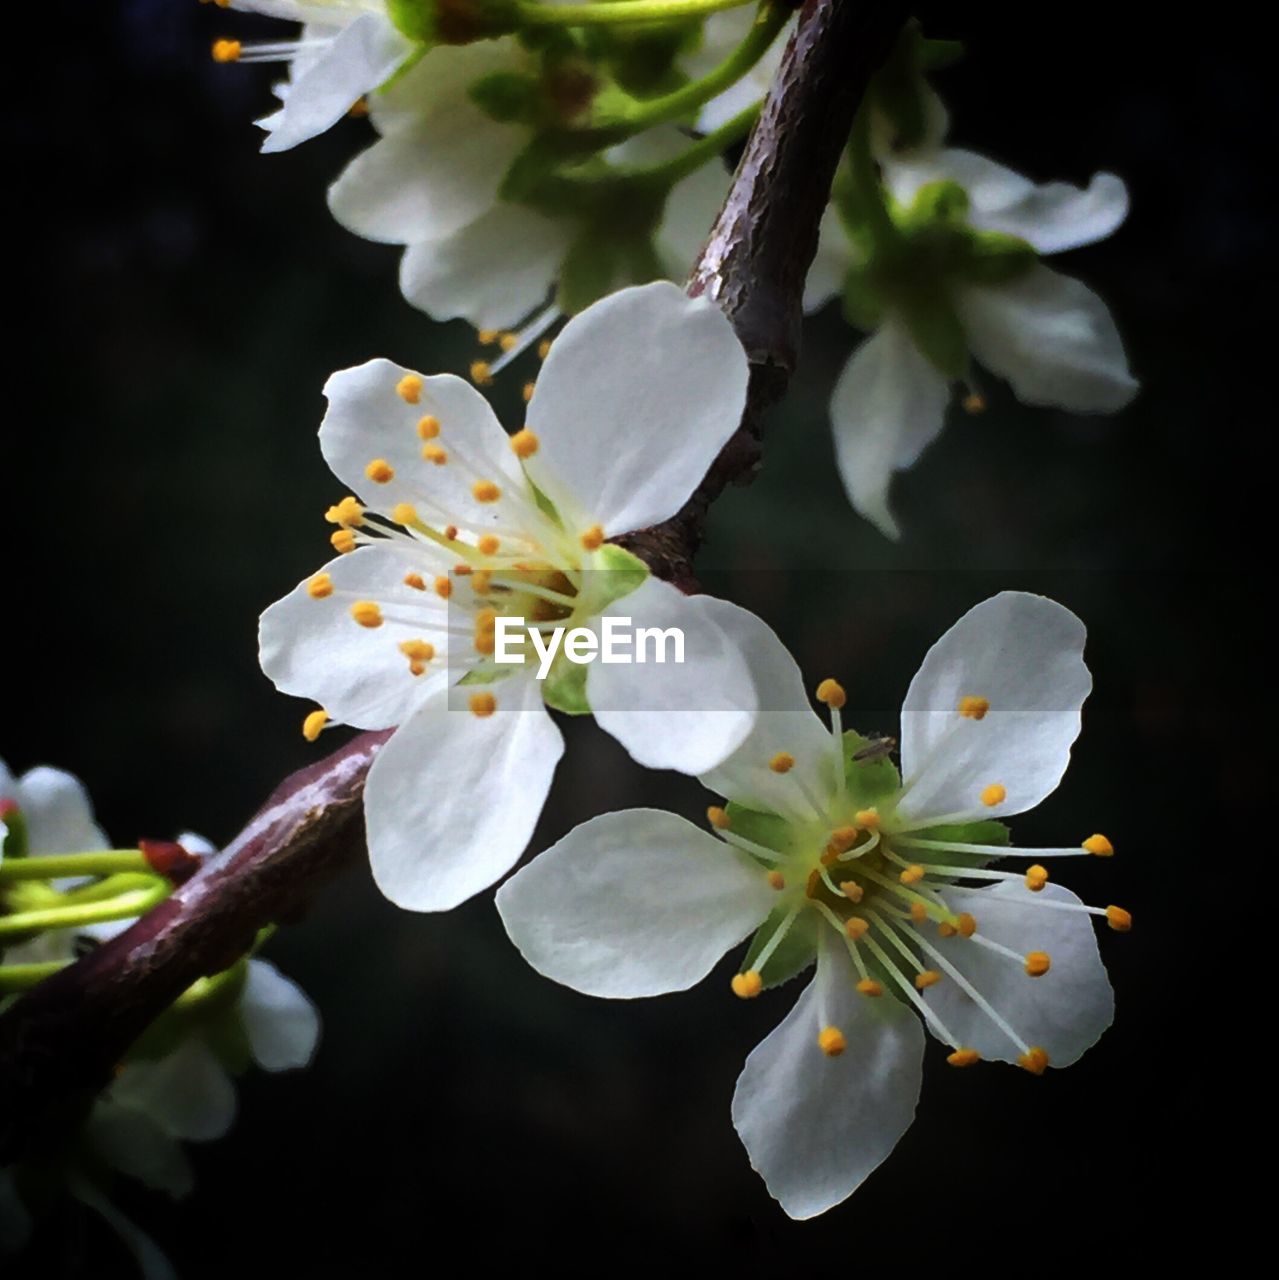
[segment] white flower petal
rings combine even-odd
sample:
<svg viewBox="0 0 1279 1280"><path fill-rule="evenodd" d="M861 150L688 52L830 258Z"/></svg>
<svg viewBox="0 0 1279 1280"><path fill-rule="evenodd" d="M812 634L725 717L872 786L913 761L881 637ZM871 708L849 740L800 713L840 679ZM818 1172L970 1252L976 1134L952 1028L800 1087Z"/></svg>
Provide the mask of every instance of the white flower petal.
<svg viewBox="0 0 1279 1280"><path fill-rule="evenodd" d="M96 1101L86 1124L86 1135L95 1152L112 1167L156 1190L163 1190L176 1199L189 1194L194 1187L194 1177L190 1164L180 1143L143 1112L119 1104L106 1096Z"/></svg>
<svg viewBox="0 0 1279 1280"><path fill-rule="evenodd" d="M263 670L281 692L308 699L323 707L334 721L366 729L386 728L403 723L447 681L445 637L430 628L447 626L447 605L431 591L419 591L402 581L409 571L430 572L428 555L412 560L391 547L362 547L325 565L335 590L329 598L311 599L305 581L263 613L259 628L260 659ZM414 676L399 644L417 638L437 645L438 655L421 676ZM351 617L352 596L381 604L386 619L379 628L366 628ZM421 619L420 623L399 620L399 614ZM446 573L448 565L442 562L436 571Z"/></svg>
<svg viewBox="0 0 1279 1280"><path fill-rule="evenodd" d="M812 816L799 784L823 801L831 796L836 780L836 746L833 737L811 706L800 670L779 638L762 620L740 608L720 621L745 661L759 707L753 728L738 748L723 764L701 774L701 781L710 790L749 807L808 818ZM781 751L795 757L794 770L784 775L773 772L768 763Z"/></svg>
<svg viewBox="0 0 1279 1280"><path fill-rule="evenodd" d="M356 18L334 36L331 44L293 80L279 112L273 118L273 127L262 144L263 152L281 152L323 132L343 116L360 97L386 81L414 48L384 15L370 13Z"/></svg>
<svg viewBox="0 0 1279 1280"><path fill-rule="evenodd" d="M944 896L952 911L972 913L979 933L1023 955L1040 950L1051 956L1051 969L1041 977L1031 979L1020 964L961 937L938 940L934 943L1027 1044L1045 1049L1053 1066L1064 1067L1074 1062L1097 1041L1113 1019L1114 996L1100 957L1093 919L1089 914L1035 906L1039 900L1079 904L1076 894L1052 882L1036 894L1019 881L1005 881L989 889L946 889ZM948 975L924 993L925 1000L964 1047L976 1049L985 1058L1015 1063L1019 1049Z"/></svg>
<svg viewBox="0 0 1279 1280"><path fill-rule="evenodd" d="M254 959L249 962L248 976L239 1003L238 1012L255 1060L264 1070L275 1072L304 1067L309 1064L319 1037L320 1025L318 1012L314 1004L296 984L281 974L275 966L265 961Z"/></svg>
<svg viewBox="0 0 1279 1280"><path fill-rule="evenodd" d="M842 293L847 273L854 260L853 248L838 212L831 204L824 213L820 226L819 243L805 283L803 306L804 314L812 314L819 310L828 302Z"/></svg>
<svg viewBox="0 0 1279 1280"><path fill-rule="evenodd" d="M658 282L615 292L572 319L553 344L528 407L527 424L540 438L539 452L526 463L531 478L569 516L601 523L609 537L657 523L676 512L699 484L720 449L738 427L745 402L748 368L745 354L723 312L705 299L692 300L670 282Z"/></svg>
<svg viewBox="0 0 1279 1280"><path fill-rule="evenodd" d="M587 994L613 998L634 998L687 989L707 975L727 950L739 942L766 917L775 897L762 871L729 846L677 816L662 811L637 809L602 815L584 823L522 869L497 891L496 904L509 934L526 960L541 974Z"/></svg>
<svg viewBox="0 0 1279 1280"><path fill-rule="evenodd" d="M438 321L461 317L478 329L503 329L515 326L534 309L546 301L570 241L570 226L564 221L547 218L525 207L499 202L488 211L450 236L410 244L402 259L399 284L406 299Z"/></svg>
<svg viewBox="0 0 1279 1280"><path fill-rule="evenodd" d="M702 106L695 125L702 133L709 133L767 94L781 63L785 49L798 18L791 18L757 62L729 88ZM683 61L686 68L693 77L705 76L727 57L747 35L756 17L756 10L748 6L709 15L704 22L701 47Z"/></svg>
<svg viewBox="0 0 1279 1280"><path fill-rule="evenodd" d="M924 1037L918 1016L893 998L868 998L855 991L856 976L843 946L828 942L822 949L816 975L783 1022L751 1053L739 1078L732 1104L733 1121L754 1166L789 1217L808 1219L845 1200L890 1153L913 1119L921 1085ZM835 1026L846 1036L847 1046L841 1055L829 1058L818 1046L818 1034L826 1026Z"/></svg>
<svg viewBox="0 0 1279 1280"><path fill-rule="evenodd" d="M162 1059L129 1061L110 1087L109 1096L115 1103L143 1112L173 1138L200 1141L214 1140L224 1135L232 1124L236 1109L235 1091L226 1071L208 1045L198 1037L191 1037Z"/></svg>
<svg viewBox="0 0 1279 1280"><path fill-rule="evenodd" d="M746 664L735 642L736 614L746 612L728 602L705 596L687 596L670 584L650 576L639 589L615 603L608 613L629 631L677 629L683 636L683 663L674 662L674 641L644 644L645 663L607 663L596 657L587 671L587 697L597 724L623 744L638 764L697 775L723 762L741 743L752 727L759 702ZM638 657L639 640L625 651ZM665 652L666 662L654 662L657 652ZM597 632L605 625L602 619L595 622Z"/></svg>
<svg viewBox="0 0 1279 1280"><path fill-rule="evenodd" d="M1079 281L1039 265L1005 285L968 287L956 296L956 306L974 357L987 368L1008 381L1019 399L1025 404L1057 406L1077 412L1115 412L1131 402L1140 384L1131 376L1118 330L1102 299Z"/></svg>
<svg viewBox="0 0 1279 1280"><path fill-rule="evenodd" d="M439 695L398 730L373 761L365 791L366 828L374 878L384 894L401 907L422 912L450 909L494 883L517 861L531 837L563 749L563 738L542 703L540 688L532 678L518 674L487 688L496 695L498 710L487 718L448 708L446 694Z"/></svg>
<svg viewBox="0 0 1279 1280"><path fill-rule="evenodd" d="M459 526L475 528L498 520L498 504L481 504L471 493L476 478L490 479L526 494L528 487L507 437L485 398L469 382L450 374L425 377L385 359L376 359L332 375L324 386L328 407L320 429L321 451L335 475L357 495L387 513L399 502L422 503L421 518L439 524L441 512ZM418 423L427 415L437 418L441 433L432 441L450 454L444 466L422 459ZM388 461L396 473L388 483L373 484L365 470L375 458ZM420 380L420 395L411 403L396 391L406 375Z"/></svg>
<svg viewBox="0 0 1279 1280"><path fill-rule="evenodd" d="M888 488L893 472L909 467L942 429L950 390L946 379L916 347L905 324L890 315L876 332L856 350L843 371L831 396L830 409L839 472L854 508L890 538L899 537L899 528L888 506Z"/></svg>
<svg viewBox="0 0 1279 1280"><path fill-rule="evenodd" d="M23 774L12 790L26 824L30 854L53 854L96 851L110 847L107 838L94 821L91 800L83 784L70 773L46 766L38 766Z"/></svg>
<svg viewBox="0 0 1279 1280"><path fill-rule="evenodd" d="M1071 746L1079 732L1082 705L1091 688L1091 676L1082 658L1086 629L1073 613L1048 598L1021 592L1004 592L971 608L929 650L907 693L901 716L901 756L904 782L910 787L899 807L900 816L917 826L936 816L964 813L994 817L1030 810L1056 788L1068 764ZM981 720L960 715L957 707L964 696L987 699L990 708ZM1006 788L1006 800L990 807L981 803L981 791L994 783Z"/></svg>

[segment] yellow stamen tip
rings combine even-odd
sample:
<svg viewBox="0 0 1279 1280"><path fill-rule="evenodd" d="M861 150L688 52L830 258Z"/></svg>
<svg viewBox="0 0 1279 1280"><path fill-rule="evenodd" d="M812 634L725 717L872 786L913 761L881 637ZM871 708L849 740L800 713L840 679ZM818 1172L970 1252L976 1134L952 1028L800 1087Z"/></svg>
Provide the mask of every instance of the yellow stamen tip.
<svg viewBox="0 0 1279 1280"><path fill-rule="evenodd" d="M933 970L926 970L917 974L914 979L914 984L918 990L925 990L941 980L942 975L939 971Z"/></svg>
<svg viewBox="0 0 1279 1280"><path fill-rule="evenodd" d="M213 42L211 50L212 59L218 63L226 63L238 61L242 52L242 45L240 41L232 39L218 39Z"/></svg>
<svg viewBox="0 0 1279 1280"><path fill-rule="evenodd" d="M334 588L331 576L327 573L322 572L313 577L308 583L307 588L308 595L314 599L322 599L332 595Z"/></svg>
<svg viewBox="0 0 1279 1280"><path fill-rule="evenodd" d="M707 820L714 829L725 830L731 826L731 820L725 809L718 806L709 806L706 811Z"/></svg>
<svg viewBox="0 0 1279 1280"><path fill-rule="evenodd" d="M424 663L429 662L434 658L436 652L434 644L419 639L415 639L400 642L398 647L401 653L412 661Z"/></svg>
<svg viewBox="0 0 1279 1280"><path fill-rule="evenodd" d="M428 414L420 418L416 427L418 437L424 441L430 441L440 436L441 426L438 418Z"/></svg>
<svg viewBox="0 0 1279 1280"><path fill-rule="evenodd" d="M415 374L406 374L396 384L396 394L405 402L412 405L419 404L424 384L422 377Z"/></svg>
<svg viewBox="0 0 1279 1280"><path fill-rule="evenodd" d="M847 852L856 843L859 833L858 828L851 826L845 826L834 829L830 836L830 846L834 848L837 853Z"/></svg>
<svg viewBox="0 0 1279 1280"><path fill-rule="evenodd" d="M790 771L795 765L795 758L787 752L779 752L770 759L769 764L770 770L781 775Z"/></svg>
<svg viewBox="0 0 1279 1280"><path fill-rule="evenodd" d="M310 712L304 719L302 727L302 733L305 740L309 742L315 742L329 720L328 713L321 709Z"/></svg>
<svg viewBox="0 0 1279 1280"><path fill-rule="evenodd" d="M883 995L883 985L874 979L866 978L858 981L856 985L856 990L861 994L868 997L879 997Z"/></svg>
<svg viewBox="0 0 1279 1280"><path fill-rule="evenodd" d="M927 918L927 910L924 904L918 901L915 901L910 904L909 912L913 923L917 924L921 924L925 922Z"/></svg>
<svg viewBox="0 0 1279 1280"><path fill-rule="evenodd" d="M370 629L380 627L383 623L383 618L380 608L377 603L370 601L357 601L350 609L351 617L360 625Z"/></svg>
<svg viewBox="0 0 1279 1280"><path fill-rule="evenodd" d="M856 916L852 916L845 923L845 933L850 939L857 940L861 938L869 931L870 925L866 919Z"/></svg>
<svg viewBox="0 0 1279 1280"><path fill-rule="evenodd" d="M990 708L990 702L984 697L972 695L962 696L957 707L960 716L980 721L985 717Z"/></svg>
<svg viewBox="0 0 1279 1280"><path fill-rule="evenodd" d="M535 383L531 381L523 385L522 392L522 398L525 403L529 403L533 397L535 389Z"/></svg>
<svg viewBox="0 0 1279 1280"><path fill-rule="evenodd" d="M974 415L984 412L987 406L986 398L978 392L971 392L965 395L961 403L964 411L970 415Z"/></svg>
<svg viewBox="0 0 1279 1280"><path fill-rule="evenodd" d="M731 980L731 988L734 994L743 999L755 998L763 989L761 974L753 970L735 974Z"/></svg>
<svg viewBox="0 0 1279 1280"><path fill-rule="evenodd" d="M960 1048L956 1050L947 1056L947 1061L950 1065L961 1068L973 1065L981 1060L981 1056L976 1050Z"/></svg>
<svg viewBox="0 0 1279 1280"><path fill-rule="evenodd" d="M344 528L361 526L364 522L364 507L352 496L348 496L327 509L325 516L326 521Z"/></svg>
<svg viewBox="0 0 1279 1280"><path fill-rule="evenodd" d="M956 918L956 927L959 934L966 938L971 938L975 933L977 929L977 921L971 913L964 912L959 914Z"/></svg>
<svg viewBox="0 0 1279 1280"><path fill-rule="evenodd" d="M833 1026L826 1026L819 1033L817 1040L818 1046L824 1054L830 1057L836 1057L843 1053L847 1047L847 1041L845 1035L837 1028Z"/></svg>
<svg viewBox="0 0 1279 1280"><path fill-rule="evenodd" d="M958 930L948 922L943 921L938 924L938 932L941 937L946 938L952 938L957 935Z"/></svg>
<svg viewBox="0 0 1279 1280"><path fill-rule="evenodd" d="M528 428L523 428L512 435L508 441L512 450L520 459L528 459L537 453L540 442L538 436Z"/></svg>
<svg viewBox="0 0 1279 1280"><path fill-rule="evenodd" d="M1007 795L1006 789L1002 784L992 783L985 787L980 794L981 802L989 808L1003 803Z"/></svg>
<svg viewBox="0 0 1279 1280"><path fill-rule="evenodd" d="M836 709L842 708L846 702L846 692L842 686L832 678L828 678L821 681L816 690L816 699L824 704Z"/></svg>
<svg viewBox="0 0 1279 1280"><path fill-rule="evenodd" d="M486 534L480 537L477 543L477 547L482 554L490 556L496 555L500 547L500 540L496 535Z"/></svg>
<svg viewBox="0 0 1279 1280"><path fill-rule="evenodd" d="M786 882L783 873L775 869L768 871L767 880L771 888L777 891L781 891L785 888Z"/></svg>
<svg viewBox="0 0 1279 1280"><path fill-rule="evenodd" d="M1111 929L1121 932L1128 932L1132 926L1132 917L1130 912L1117 906L1111 905L1106 908L1106 918Z"/></svg>
<svg viewBox="0 0 1279 1280"><path fill-rule="evenodd" d="M1050 1061L1046 1052L1041 1047L1033 1046L1019 1056L1017 1061L1019 1066L1033 1074L1039 1076L1043 1074Z"/></svg>
<svg viewBox="0 0 1279 1280"><path fill-rule="evenodd" d="M496 343L500 336L500 331L493 329L481 329L477 331L477 339L480 345L488 346Z"/></svg>
<svg viewBox="0 0 1279 1280"><path fill-rule="evenodd" d="M452 592L452 584L449 578L445 576L439 576L434 580L433 587L436 594L443 599L448 599Z"/></svg>
<svg viewBox="0 0 1279 1280"><path fill-rule="evenodd" d="M1049 880L1049 871L1040 864L1035 864L1027 869L1025 878L1026 887L1033 892L1038 892L1042 890Z"/></svg>
<svg viewBox="0 0 1279 1280"><path fill-rule="evenodd" d="M415 590L422 591L426 591L426 584L422 576L416 573L410 572L403 579L403 584Z"/></svg>
<svg viewBox="0 0 1279 1280"><path fill-rule="evenodd" d="M538 358L544 360L548 355L551 348L551 339L544 339L538 345L537 350Z"/></svg>
<svg viewBox="0 0 1279 1280"><path fill-rule="evenodd" d="M394 478L395 474L394 468L384 459L379 458L370 461L366 466L365 475L372 483L385 484Z"/></svg>
<svg viewBox="0 0 1279 1280"><path fill-rule="evenodd" d="M395 505L392 510L392 518L394 522L404 526L416 524L418 519L416 508L410 503L403 502Z"/></svg>
<svg viewBox="0 0 1279 1280"><path fill-rule="evenodd" d="M438 466L446 465L448 458L448 452L442 447L432 443L426 443L421 450L421 456L422 460Z"/></svg>
<svg viewBox="0 0 1279 1280"><path fill-rule="evenodd" d="M1031 951L1025 956L1025 972L1032 977L1040 977L1048 973L1051 967L1051 959L1048 953L1041 951Z"/></svg>
<svg viewBox="0 0 1279 1280"><path fill-rule="evenodd" d="M480 718L485 718L493 715L497 707L496 697L489 691L471 693L468 703L471 713Z"/></svg>
<svg viewBox="0 0 1279 1280"><path fill-rule="evenodd" d="M509 332L503 332L498 339L498 344L502 352L509 352L518 344L518 338L516 334Z"/></svg>
<svg viewBox="0 0 1279 1280"><path fill-rule="evenodd" d="M356 537L350 529L343 528L335 531L330 537L330 541L335 550L342 554L353 552L356 548Z"/></svg>
<svg viewBox="0 0 1279 1280"><path fill-rule="evenodd" d="M926 874L924 867L918 864L913 864L901 872L899 876L900 882L905 885L915 884L922 880Z"/></svg>
<svg viewBox="0 0 1279 1280"><path fill-rule="evenodd" d="M839 884L839 889L850 902L855 904L860 902L864 896L864 887L856 881L844 881Z"/></svg>
<svg viewBox="0 0 1279 1280"><path fill-rule="evenodd" d="M1108 838L1100 834L1094 834L1083 842L1082 847L1089 853L1095 856L1106 857L1113 856L1115 849Z"/></svg>
<svg viewBox="0 0 1279 1280"><path fill-rule="evenodd" d="M471 363L469 371L472 381L480 386L489 385L493 379L489 362L482 360L476 360Z"/></svg>
<svg viewBox="0 0 1279 1280"><path fill-rule="evenodd" d="M498 485L490 480L479 480L472 487L472 494L476 501L483 503L491 503L497 501L501 495L501 491Z"/></svg>
<svg viewBox="0 0 1279 1280"><path fill-rule="evenodd" d="M854 817L856 825L863 830L872 831L878 828L880 820L877 810L872 808L857 811Z"/></svg>
<svg viewBox="0 0 1279 1280"><path fill-rule="evenodd" d="M595 524L583 532L580 536L580 544L586 551L595 551L604 543L604 531L601 525Z"/></svg>

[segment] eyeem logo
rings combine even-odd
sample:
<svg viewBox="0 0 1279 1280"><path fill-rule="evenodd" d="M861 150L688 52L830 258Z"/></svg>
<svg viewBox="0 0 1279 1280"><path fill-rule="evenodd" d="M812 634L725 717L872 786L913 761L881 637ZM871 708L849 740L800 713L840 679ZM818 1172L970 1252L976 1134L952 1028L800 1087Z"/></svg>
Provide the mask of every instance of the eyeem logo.
<svg viewBox="0 0 1279 1280"><path fill-rule="evenodd" d="M523 618L503 615L495 619L493 660L499 665L523 665L526 660L525 641L530 642L539 662L536 679L545 680L560 650L569 661L583 666L597 660L606 664L685 663L685 642L682 628L632 627L632 618L624 616L606 616L601 619L599 631L585 627L566 628L562 626L529 625Z"/></svg>

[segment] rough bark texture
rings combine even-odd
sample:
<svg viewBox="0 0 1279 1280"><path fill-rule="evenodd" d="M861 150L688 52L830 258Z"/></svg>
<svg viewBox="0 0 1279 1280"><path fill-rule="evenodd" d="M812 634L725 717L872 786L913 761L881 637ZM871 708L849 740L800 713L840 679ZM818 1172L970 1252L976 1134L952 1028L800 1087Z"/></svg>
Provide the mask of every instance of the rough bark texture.
<svg viewBox="0 0 1279 1280"><path fill-rule="evenodd" d="M18 1157L101 1088L130 1044L192 981L232 964L264 925L295 918L317 888L362 853L361 795L368 768L388 733L363 733L333 754L287 778L222 855L132 927L25 995L0 1017L0 1163ZM733 322L751 361L751 380L744 422L678 515L625 541L657 574L688 590L696 590L692 567L708 507L729 483L749 478L758 463L760 417L785 391L798 350L803 287L837 160L866 85L907 15L897 0L807 0L777 77L689 285L689 293L715 298Z"/></svg>

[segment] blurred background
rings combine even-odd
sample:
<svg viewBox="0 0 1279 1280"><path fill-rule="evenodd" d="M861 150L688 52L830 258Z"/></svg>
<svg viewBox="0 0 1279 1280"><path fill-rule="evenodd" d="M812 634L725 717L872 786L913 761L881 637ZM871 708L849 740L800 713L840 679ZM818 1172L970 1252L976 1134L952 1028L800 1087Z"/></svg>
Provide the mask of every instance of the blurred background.
<svg viewBox="0 0 1279 1280"><path fill-rule="evenodd" d="M1070 867L1069 883L1088 900L1131 908L1135 931L1100 937L1118 999L1116 1024L1078 1066L1037 1079L999 1066L955 1073L932 1046L917 1120L893 1156L847 1204L806 1225L788 1222L750 1169L727 1112L740 1063L791 1005L797 985L744 1004L728 994L729 961L698 991L628 1006L588 1000L538 978L509 945L487 895L442 918L399 913L356 867L267 951L322 1007L325 1033L313 1068L289 1077L247 1076L233 1134L193 1153L199 1189L179 1205L122 1183L118 1200L190 1277L242 1274L551 1266L590 1273L710 1262L760 1276L897 1259L946 1266L1145 1258L1202 1188L1207 1060L1238 1052L1223 1039L1217 945L1200 964L1206 925L1232 907L1198 869L1233 852L1235 817L1260 790L1258 520L1264 498L1270 370L1247 361L1272 231L1257 158L1273 154L1274 105L1246 32L1124 26L1115 6L1088 4L1014 23L973 4L920 7L928 34L965 38L969 56L935 78L952 111L952 137L1042 180L1115 170L1129 182L1134 212L1114 239L1056 260L1105 296L1125 333L1143 394L1117 419L1023 409L992 379L985 415L959 415L894 493L906 537L894 546L853 515L836 478L824 405L855 337L832 309L809 323L800 378L771 420L759 479L716 504L702 561L708 587L762 613L793 649L811 681L836 674L850 691L846 724L893 734L905 687L930 643L972 603L1008 586L1050 593L1085 619L1096 686L1069 774L1053 798L1013 824L1019 844L1056 844L1104 830L1121 856ZM372 132L355 119L293 152L264 158L252 120L268 107L273 68L213 66L210 39L280 29L187 0L66 4L19 16L17 87L0 122L9 177L10 398L0 464L9 496L34 495L3 552L5 678L0 753L15 770L50 762L80 775L118 842L191 828L225 842L284 773L316 757L297 731L305 706L275 694L256 666L256 614L329 556L322 510L339 495L314 442L328 373L382 354L429 372L466 370L476 343L464 325L432 326L396 290L397 250L356 240L327 215L323 190ZM594 725L575 722L534 851L594 813L640 802L701 814L707 798L688 780L643 773ZM129 1275L121 1248L94 1218L68 1214L40 1238L40 1275ZM519 369L493 393L508 422L519 420Z"/></svg>

